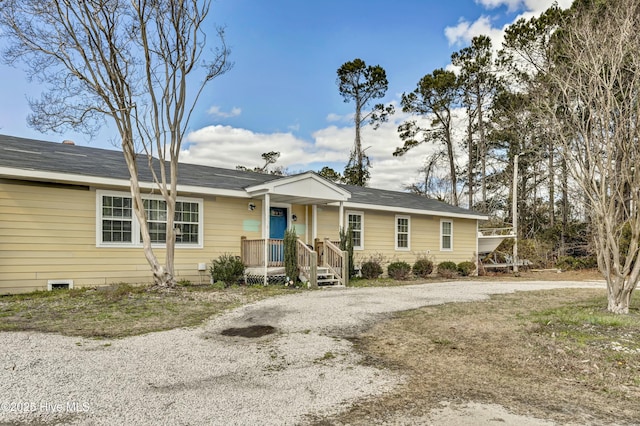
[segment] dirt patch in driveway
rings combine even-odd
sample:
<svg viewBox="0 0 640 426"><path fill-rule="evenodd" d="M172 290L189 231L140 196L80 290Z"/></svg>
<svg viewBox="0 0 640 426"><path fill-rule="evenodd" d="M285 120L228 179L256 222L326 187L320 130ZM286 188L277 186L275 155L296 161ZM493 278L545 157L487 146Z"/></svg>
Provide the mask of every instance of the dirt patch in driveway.
<svg viewBox="0 0 640 426"><path fill-rule="evenodd" d="M365 424L373 422L409 423L427 419L443 402L463 405L469 403L498 404L513 413L564 423L583 424L638 424L640 390L640 304L635 303L631 315L623 319L605 314L601 308L607 305L602 290L566 289L537 292L523 292L493 297L490 301L440 305L399 313L353 341L370 365L396 370L407 375L408 381L390 394L358 403L345 413L329 419L316 419L318 424Z"/></svg>
<svg viewBox="0 0 640 426"><path fill-rule="evenodd" d="M262 337L269 334L273 334L276 330L274 327L267 325L254 325L252 326L236 328L229 328L222 330L221 334L225 336L237 336L249 338L253 338Z"/></svg>

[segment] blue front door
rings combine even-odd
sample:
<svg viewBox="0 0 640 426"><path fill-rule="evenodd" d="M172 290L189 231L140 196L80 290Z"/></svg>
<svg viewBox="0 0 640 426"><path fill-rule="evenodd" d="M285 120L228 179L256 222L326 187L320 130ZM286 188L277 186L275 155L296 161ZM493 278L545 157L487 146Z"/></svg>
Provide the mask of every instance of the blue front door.
<svg viewBox="0 0 640 426"><path fill-rule="evenodd" d="M287 227L287 209L285 208L271 207L270 214L270 233L269 237L272 239L282 240L284 237L285 231ZM270 262L284 263L284 254L282 241L278 241L270 244Z"/></svg>
<svg viewBox="0 0 640 426"><path fill-rule="evenodd" d="M275 239L283 239L287 225L287 208L282 208L272 207L270 215L270 238Z"/></svg>

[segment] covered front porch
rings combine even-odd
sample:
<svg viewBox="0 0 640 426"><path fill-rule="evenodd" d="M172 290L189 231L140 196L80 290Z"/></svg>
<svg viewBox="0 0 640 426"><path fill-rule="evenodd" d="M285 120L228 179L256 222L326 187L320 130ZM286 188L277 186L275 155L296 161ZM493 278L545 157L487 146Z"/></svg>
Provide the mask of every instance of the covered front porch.
<svg viewBox="0 0 640 426"><path fill-rule="evenodd" d="M268 284L271 277L284 275L284 231L290 228L299 229L299 222L304 221L305 240L298 238L296 246L296 257L300 279L313 287L320 285L335 285L346 286L348 282L348 256L338 246L335 240L318 234L318 211L320 206L332 206L339 209L335 229L336 236L344 226L344 202L350 198L350 193L312 172L302 174L272 181L246 188L247 192L253 199L261 201L261 238L255 239L241 238L241 257L251 275L261 277L264 284ZM298 212L303 211L304 219L293 213L295 207Z"/></svg>
<svg viewBox="0 0 640 426"><path fill-rule="evenodd" d="M348 286L348 253L340 249L337 243L327 238L322 241L317 238L312 247L298 238L296 246L296 256L299 274L297 278L313 287L330 285L335 286ZM267 283L272 280L277 281L283 279L285 274L284 265L284 245L282 239L263 239L251 240L241 237L241 259L247 267L247 276L261 276ZM265 262L265 247L267 255ZM293 280L297 277L289 277Z"/></svg>

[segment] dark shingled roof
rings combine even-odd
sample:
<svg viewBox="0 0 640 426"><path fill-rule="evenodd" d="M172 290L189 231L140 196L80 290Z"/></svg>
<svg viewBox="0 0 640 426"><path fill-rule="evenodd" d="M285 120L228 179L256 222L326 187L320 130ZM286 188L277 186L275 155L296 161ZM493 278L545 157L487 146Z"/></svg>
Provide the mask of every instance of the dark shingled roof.
<svg viewBox="0 0 640 426"><path fill-rule="evenodd" d="M66 173L87 176L129 180L129 174L124 157L121 151L40 141L3 135L0 135L0 166L29 170L37 170L60 173ZM184 163L180 163L179 172L179 181L181 185L187 185L234 190L244 190L245 187L255 185L279 178L278 176ZM138 168L141 181L152 182L152 177L147 164L147 157L142 155L138 163Z"/></svg>
<svg viewBox="0 0 640 426"><path fill-rule="evenodd" d="M436 200L412 193L387 190L378 189L367 187L362 187L350 185L338 185L352 194L349 202L367 204L389 206L411 209L422 210L426 210L445 213L469 215L475 215L485 217L485 215L464 208L458 207Z"/></svg>
<svg viewBox="0 0 640 426"><path fill-rule="evenodd" d="M72 174L86 176L128 180L128 170L121 151L48 142L5 135L0 135L0 167L8 167L18 169ZM181 185L244 191L245 188L281 178L280 176L184 163L180 163L179 174L179 181ZM351 193L351 203L385 206L456 214L485 216L482 214L410 193L347 185L337 185ZM139 163L140 181L152 182L151 175L148 169L146 156L141 156Z"/></svg>

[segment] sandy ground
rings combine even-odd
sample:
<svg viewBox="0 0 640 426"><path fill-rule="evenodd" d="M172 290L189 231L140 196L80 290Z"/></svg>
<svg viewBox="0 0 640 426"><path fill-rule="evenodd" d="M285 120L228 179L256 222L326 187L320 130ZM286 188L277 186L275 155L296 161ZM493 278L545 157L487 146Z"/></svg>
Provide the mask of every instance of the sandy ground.
<svg viewBox="0 0 640 426"><path fill-rule="evenodd" d="M388 371L365 366L347 338L353 336L394 312L450 302L483 300L493 294L566 287L604 288L604 281L508 282L467 281L385 288L366 288L332 289L281 296L244 306L211 320L201 327L174 330L115 340L95 340L29 332L0 333L0 425L13 424L134 424L139 425L178 424L304 424L311 419L340 412L358 399L383 394L405 379ZM389 424L473 425L516 424L526 426L554 424L545 420L513 415L500 406L478 404L471 401L464 405L451 405L443 400L441 407L420 418L392 417L384 420ZM256 326L273 326L273 333L255 338L222 335L225 330Z"/></svg>

